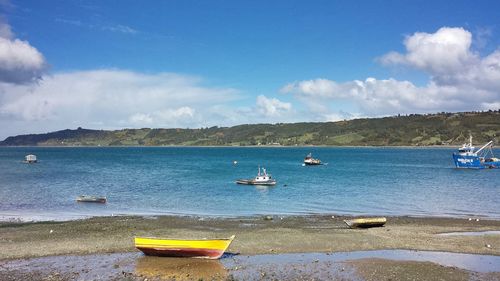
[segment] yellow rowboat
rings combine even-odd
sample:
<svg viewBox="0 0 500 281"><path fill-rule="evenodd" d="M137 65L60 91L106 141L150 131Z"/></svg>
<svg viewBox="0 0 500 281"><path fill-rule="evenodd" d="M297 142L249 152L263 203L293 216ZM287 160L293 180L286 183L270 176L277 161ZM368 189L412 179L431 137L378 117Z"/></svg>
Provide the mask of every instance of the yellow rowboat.
<svg viewBox="0 0 500 281"><path fill-rule="evenodd" d="M181 257L216 259L220 258L233 240L235 236L234 235L226 239L209 239L195 240L173 239L155 238L135 237L135 247L141 251L146 255L158 256Z"/></svg>
<svg viewBox="0 0 500 281"><path fill-rule="evenodd" d="M343 221L351 228L361 228L378 227L383 226L387 221L388 220L384 217L376 217L372 218L359 218L347 220Z"/></svg>

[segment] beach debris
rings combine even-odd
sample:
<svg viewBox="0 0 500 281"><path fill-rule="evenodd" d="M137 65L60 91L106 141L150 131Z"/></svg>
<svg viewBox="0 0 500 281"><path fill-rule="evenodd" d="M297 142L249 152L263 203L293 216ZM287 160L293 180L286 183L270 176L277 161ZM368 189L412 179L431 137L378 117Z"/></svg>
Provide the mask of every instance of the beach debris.
<svg viewBox="0 0 500 281"><path fill-rule="evenodd" d="M476 222L479 222L479 219L476 219Z"/></svg>
<svg viewBox="0 0 500 281"><path fill-rule="evenodd" d="M49 233L53 233L53 232L52 228L49 232Z"/></svg>
<svg viewBox="0 0 500 281"><path fill-rule="evenodd" d="M333 215L330 217L333 219L336 217Z"/></svg>
<svg viewBox="0 0 500 281"><path fill-rule="evenodd" d="M472 221L472 218L468 218L469 221Z"/></svg>
<svg viewBox="0 0 500 281"><path fill-rule="evenodd" d="M269 215L266 216L265 215L263 219L266 220L273 220L273 217Z"/></svg>
<svg viewBox="0 0 500 281"><path fill-rule="evenodd" d="M485 247L487 248L491 248L491 245L490 244L486 244Z"/></svg>
<svg viewBox="0 0 500 281"><path fill-rule="evenodd" d="M383 226L387 221L388 220L384 217L374 217L370 218L357 218L345 220L343 221L351 228L362 228L379 227Z"/></svg>

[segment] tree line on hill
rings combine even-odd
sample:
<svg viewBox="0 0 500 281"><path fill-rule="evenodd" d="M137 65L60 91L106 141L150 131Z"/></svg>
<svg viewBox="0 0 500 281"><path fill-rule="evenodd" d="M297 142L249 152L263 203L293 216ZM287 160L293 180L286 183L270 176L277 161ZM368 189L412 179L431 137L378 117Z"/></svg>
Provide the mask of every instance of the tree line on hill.
<svg viewBox="0 0 500 281"><path fill-rule="evenodd" d="M380 118L369 118L349 120L334 122L311 122L267 124L247 124L230 127L216 127L193 129L153 129L149 128L116 130L112 131L84 129L80 128L73 130L69 129L42 134L33 134L8 137L0 143L3 146L170 146L174 145L183 146L246 146L269 145L295 146L312 145L345 146L420 146L443 145L458 145L467 141L470 134L474 137L474 143L484 143L500 136L500 110L492 110L484 112L470 112L402 115Z"/></svg>

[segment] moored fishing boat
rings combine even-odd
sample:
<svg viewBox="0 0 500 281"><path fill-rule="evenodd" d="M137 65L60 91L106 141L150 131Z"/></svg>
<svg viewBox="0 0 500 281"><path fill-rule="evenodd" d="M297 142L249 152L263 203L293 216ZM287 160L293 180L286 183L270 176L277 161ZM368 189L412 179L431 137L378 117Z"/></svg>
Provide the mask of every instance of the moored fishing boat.
<svg viewBox="0 0 500 281"><path fill-rule="evenodd" d="M276 180L272 178L271 174L267 174L266 168L262 168L262 172L261 174L261 169L259 165L258 169L258 173L256 177L252 179L240 179L236 180L237 185L238 184L249 185L274 185L276 184Z"/></svg>
<svg viewBox="0 0 500 281"><path fill-rule="evenodd" d="M304 164L307 165L322 165L322 164L321 160L317 159L315 159L312 157L312 153L309 153L304 159Z"/></svg>
<svg viewBox="0 0 500 281"><path fill-rule="evenodd" d="M78 196L76 199L77 202L81 202L98 203L105 203L107 202L107 198L103 196L98 196L80 195L82 196Z"/></svg>
<svg viewBox="0 0 500 281"><path fill-rule="evenodd" d="M388 220L384 217L375 217L371 218L358 218L346 220L343 221L351 228L361 228L378 227L383 226L387 221Z"/></svg>
<svg viewBox="0 0 500 281"><path fill-rule="evenodd" d="M461 148L459 148L458 152L453 153L453 157L456 168L471 168L475 169L494 168L500 168L500 159L494 157L492 149L493 141L487 143L477 150L475 152L475 148L472 144L472 136L469 137L469 143L463 144Z"/></svg>
<svg viewBox="0 0 500 281"><path fill-rule="evenodd" d="M185 257L196 258L217 259L221 257L229 246L235 237L233 234L230 238L222 239L202 239L198 240L180 239L157 238L139 237L135 237L134 241L135 243L135 247L141 251L146 255L172 257Z"/></svg>
<svg viewBox="0 0 500 281"><path fill-rule="evenodd" d="M32 163L37 163L37 159L36 155L30 154L25 156L25 161L23 162L31 164Z"/></svg>

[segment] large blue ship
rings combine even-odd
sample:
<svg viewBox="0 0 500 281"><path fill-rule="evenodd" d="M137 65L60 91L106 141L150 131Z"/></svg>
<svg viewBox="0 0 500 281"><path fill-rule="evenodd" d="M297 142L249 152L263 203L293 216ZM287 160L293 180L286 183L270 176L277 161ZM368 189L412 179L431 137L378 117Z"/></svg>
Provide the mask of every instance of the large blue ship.
<svg viewBox="0 0 500 281"><path fill-rule="evenodd" d="M500 168L500 159L494 157L492 149L493 141L491 141L484 145L482 147L475 151L475 148L472 144L472 136L470 136L469 143L464 144L457 152L453 153L453 157L455 164L456 168L471 168L475 169L494 168Z"/></svg>

